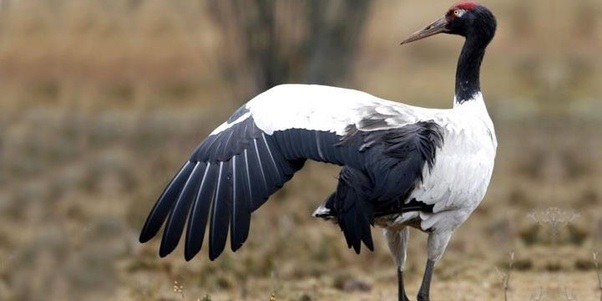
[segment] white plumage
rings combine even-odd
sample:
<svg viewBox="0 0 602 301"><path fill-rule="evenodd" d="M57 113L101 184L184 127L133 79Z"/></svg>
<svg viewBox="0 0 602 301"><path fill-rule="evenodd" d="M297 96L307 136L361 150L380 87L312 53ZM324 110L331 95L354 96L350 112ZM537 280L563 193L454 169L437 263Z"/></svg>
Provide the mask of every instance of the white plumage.
<svg viewBox="0 0 602 301"><path fill-rule="evenodd" d="M493 125L486 109L480 92L474 99L454 106L451 110L429 110L419 118L423 120L434 120L444 127L443 146L437 153L435 164L431 170L425 168L423 181L416 187L408 199L415 199L427 204L434 205L432 213L415 211L407 213L395 218L393 222L377 221L378 224L386 228L392 227L396 229L418 217L420 220L419 229L424 231L428 230L432 231L429 239L438 241L429 244L429 258L439 261L454 230L464 222L477 207L484 197L492 175L497 146L497 142Z"/></svg>

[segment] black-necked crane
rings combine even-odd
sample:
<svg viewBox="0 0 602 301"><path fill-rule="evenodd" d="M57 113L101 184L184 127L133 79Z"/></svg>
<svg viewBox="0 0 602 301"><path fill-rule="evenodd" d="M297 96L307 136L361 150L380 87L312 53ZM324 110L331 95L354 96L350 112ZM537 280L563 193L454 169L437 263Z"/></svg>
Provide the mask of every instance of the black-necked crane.
<svg viewBox="0 0 602 301"><path fill-rule="evenodd" d="M165 256L174 250L186 226L185 257L188 261L200 251L208 224L209 259L213 260L223 252L229 231L231 250L237 251L248 238L251 214L300 169L308 159L342 166L336 189L314 212L314 216L335 220L341 228L349 247L359 253L362 243L372 251L371 225L381 226L398 270L399 300L408 300L404 288L403 277L410 226L428 234L426 268L418 295L420 301L429 300L430 284L435 263L441 258L455 229L465 221L483 199L492 174L497 144L495 133L480 90L479 73L485 50L495 33L496 19L488 9L474 2L460 2L449 9L443 17L405 39L402 44L408 43L441 33L464 36L465 40L457 66L454 103L452 109L433 109L417 107L381 99L360 91L317 85L280 85L260 94L238 109L227 121L216 128L196 149L167 186L152 209L141 232L140 242L148 242L165 223L159 256Z"/></svg>

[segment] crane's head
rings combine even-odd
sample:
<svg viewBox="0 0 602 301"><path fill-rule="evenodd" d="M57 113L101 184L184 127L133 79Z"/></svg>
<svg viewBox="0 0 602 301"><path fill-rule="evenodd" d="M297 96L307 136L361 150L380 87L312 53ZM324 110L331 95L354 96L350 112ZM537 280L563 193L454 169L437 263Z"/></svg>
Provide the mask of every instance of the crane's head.
<svg viewBox="0 0 602 301"><path fill-rule="evenodd" d="M412 34L400 43L404 44L419 40L427 37L441 33L453 34L463 36L467 38L476 38L487 43L493 38L496 27L496 20L492 13L485 7L475 2L467 1L462 1L452 6L443 17L430 24L424 28Z"/></svg>

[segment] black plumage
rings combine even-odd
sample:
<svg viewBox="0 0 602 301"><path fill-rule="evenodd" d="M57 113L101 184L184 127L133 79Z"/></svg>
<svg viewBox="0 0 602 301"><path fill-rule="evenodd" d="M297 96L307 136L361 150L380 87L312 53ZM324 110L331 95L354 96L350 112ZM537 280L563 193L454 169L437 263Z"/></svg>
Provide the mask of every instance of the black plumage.
<svg viewBox="0 0 602 301"><path fill-rule="evenodd" d="M346 135L338 135L332 132L301 129L277 131L269 135L260 130L251 116L218 133L211 135L200 144L160 198L144 226L140 240L146 241L156 234L162 223L166 224L160 251L162 257L175 250L188 216L185 258L191 259L201 249L206 227L209 227L209 257L214 260L223 251L229 230L232 250L237 250L247 240L250 224L250 214L258 208L302 167L306 159L343 165L336 192L328 199L350 247L359 253L361 241L371 250L373 246L370 230L375 216L401 211L405 198L417 182L421 180L424 166L433 166L436 150L443 144L442 129L433 122L420 122L386 130L364 131L350 126ZM363 124L384 124L373 120ZM242 116L245 111L240 109L235 114Z"/></svg>

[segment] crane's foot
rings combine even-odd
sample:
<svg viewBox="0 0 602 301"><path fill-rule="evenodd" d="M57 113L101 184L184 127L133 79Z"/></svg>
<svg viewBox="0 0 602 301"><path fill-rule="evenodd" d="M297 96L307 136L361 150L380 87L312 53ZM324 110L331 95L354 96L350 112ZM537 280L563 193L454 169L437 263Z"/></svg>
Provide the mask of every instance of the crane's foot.
<svg viewBox="0 0 602 301"><path fill-rule="evenodd" d="M398 268L398 300L401 301L410 301L405 292L404 284L403 279L403 271L400 271Z"/></svg>
<svg viewBox="0 0 602 301"><path fill-rule="evenodd" d="M428 295L426 296L419 294L418 293L417 300L420 301L430 301L430 299Z"/></svg>
<svg viewBox="0 0 602 301"><path fill-rule="evenodd" d="M406 292L403 292L399 294L399 299L397 300L402 301L411 301L407 296L405 293Z"/></svg>
<svg viewBox="0 0 602 301"><path fill-rule="evenodd" d="M433 272L435 263L435 261L429 260L427 260L427 262L423 279L421 286L418 293L417 300L420 301L430 301L430 286Z"/></svg>

